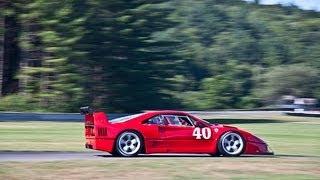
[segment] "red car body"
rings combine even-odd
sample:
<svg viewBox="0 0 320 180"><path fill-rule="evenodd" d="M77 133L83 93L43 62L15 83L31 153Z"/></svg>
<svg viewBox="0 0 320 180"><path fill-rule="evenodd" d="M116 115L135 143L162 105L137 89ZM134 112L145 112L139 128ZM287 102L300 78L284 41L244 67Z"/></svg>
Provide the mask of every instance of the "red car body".
<svg viewBox="0 0 320 180"><path fill-rule="evenodd" d="M229 132L234 132L240 135L244 140L244 147L241 154L245 154L262 155L273 154L273 152L269 150L268 146L264 141L248 132L231 126L218 124L211 124L205 121L187 113L178 111L149 111L147 112L113 120L108 120L107 115L103 112L92 112L88 111L84 112L85 116L85 128L86 148L108 152L112 154L115 154L117 139L121 133L128 131L138 133L143 142L143 147L141 153L149 154L154 153L202 153L215 154L219 153L218 146L220 138L225 134ZM194 122L189 126L182 126L166 124L150 124L148 123L151 118L159 116L186 116ZM210 137L202 138L198 138L194 136L194 132L197 127L201 129L206 128L210 131Z"/></svg>

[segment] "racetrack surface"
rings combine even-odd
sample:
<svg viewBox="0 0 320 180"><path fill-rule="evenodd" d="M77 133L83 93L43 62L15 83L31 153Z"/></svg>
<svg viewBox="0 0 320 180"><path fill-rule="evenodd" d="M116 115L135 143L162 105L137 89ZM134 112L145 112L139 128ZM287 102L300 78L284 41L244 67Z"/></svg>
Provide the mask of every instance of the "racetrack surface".
<svg viewBox="0 0 320 180"><path fill-rule="evenodd" d="M111 154L97 151L95 152L70 152L48 151L13 151L4 151L0 152L0 162L15 161L21 162L36 161L51 161L74 160L101 160L110 158L115 159L131 159L133 158L113 157ZM180 158L207 157L211 157L210 155L206 154L152 154L146 155L144 154L134 158L148 159L165 158ZM274 157L276 156L253 156L256 157L263 157L267 158ZM243 156L246 157L253 157L251 156Z"/></svg>
<svg viewBox="0 0 320 180"><path fill-rule="evenodd" d="M51 161L72 160L98 160L110 158L115 159L115 158L122 159L124 158L122 157L113 157L111 154L103 152L70 152L48 151L14 151L3 151L1 152L0 153L0 162L13 161ZM171 157L169 158L176 157L210 157L209 155L205 154L154 154L150 155L140 155L136 158L150 158Z"/></svg>
<svg viewBox="0 0 320 180"><path fill-rule="evenodd" d="M94 159L98 159L100 154L101 155L105 155L103 153L95 152L65 152L51 151L53 152L47 151L38 151L40 152L34 151L3 151L1 152L0 153L0 162L11 161L50 161L67 160L84 159L82 160Z"/></svg>

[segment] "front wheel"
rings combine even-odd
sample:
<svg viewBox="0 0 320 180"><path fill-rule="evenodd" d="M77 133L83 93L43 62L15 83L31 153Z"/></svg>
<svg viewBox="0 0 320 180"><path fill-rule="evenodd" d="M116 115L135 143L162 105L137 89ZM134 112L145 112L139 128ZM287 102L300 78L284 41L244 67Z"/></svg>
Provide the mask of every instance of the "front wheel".
<svg viewBox="0 0 320 180"><path fill-rule="evenodd" d="M245 145L245 142L241 135L235 132L228 132L221 136L221 137L219 141L218 148L219 151L222 155L227 156L239 156L243 153Z"/></svg>
<svg viewBox="0 0 320 180"><path fill-rule="evenodd" d="M138 134L134 132L128 131L121 133L116 142L116 153L121 156L129 157L138 155L142 147L142 140Z"/></svg>

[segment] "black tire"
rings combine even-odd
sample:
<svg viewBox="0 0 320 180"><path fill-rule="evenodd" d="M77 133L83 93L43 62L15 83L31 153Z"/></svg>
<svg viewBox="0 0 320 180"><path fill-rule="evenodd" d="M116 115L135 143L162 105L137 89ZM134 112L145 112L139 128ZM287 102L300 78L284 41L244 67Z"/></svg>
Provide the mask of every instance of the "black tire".
<svg viewBox="0 0 320 180"><path fill-rule="evenodd" d="M116 155L124 157L132 157L136 156L140 153L143 148L143 139L140 135L140 134L133 131L124 131L126 132L122 132L118 137L116 141L115 147L115 151Z"/></svg>
<svg viewBox="0 0 320 180"><path fill-rule="evenodd" d="M209 155L213 157L220 157L221 154L218 152L216 153L210 153Z"/></svg>
<svg viewBox="0 0 320 180"><path fill-rule="evenodd" d="M119 157L120 156L116 151L115 149L111 154L110 152L111 156L115 157Z"/></svg>
<svg viewBox="0 0 320 180"><path fill-rule="evenodd" d="M229 157L234 157L239 156L244 152L245 148L245 142L244 138L238 133L229 131L231 132L227 132L220 137L218 145L218 150L221 155Z"/></svg>

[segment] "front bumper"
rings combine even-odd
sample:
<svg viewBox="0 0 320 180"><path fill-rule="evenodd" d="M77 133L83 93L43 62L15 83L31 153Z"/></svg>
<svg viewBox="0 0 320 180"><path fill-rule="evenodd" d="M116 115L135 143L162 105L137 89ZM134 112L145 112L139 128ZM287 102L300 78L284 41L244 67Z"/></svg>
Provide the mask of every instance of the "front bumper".
<svg viewBox="0 0 320 180"><path fill-rule="evenodd" d="M274 155L274 153L268 145L264 143L251 142L247 142L246 150L245 150L244 154L261 155Z"/></svg>

